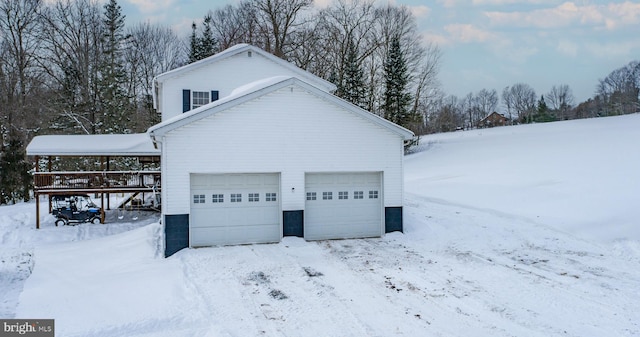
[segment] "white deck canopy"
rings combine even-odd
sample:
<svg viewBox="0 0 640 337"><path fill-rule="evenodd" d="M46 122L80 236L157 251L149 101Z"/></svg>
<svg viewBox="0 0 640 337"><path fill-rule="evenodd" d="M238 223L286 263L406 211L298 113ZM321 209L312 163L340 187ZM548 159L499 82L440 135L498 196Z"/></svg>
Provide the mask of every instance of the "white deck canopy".
<svg viewBox="0 0 640 337"><path fill-rule="evenodd" d="M143 133L141 134L115 134L93 135L46 135L34 137L27 147L26 150L28 156L160 156L160 150L155 148L153 143L148 134Z"/></svg>

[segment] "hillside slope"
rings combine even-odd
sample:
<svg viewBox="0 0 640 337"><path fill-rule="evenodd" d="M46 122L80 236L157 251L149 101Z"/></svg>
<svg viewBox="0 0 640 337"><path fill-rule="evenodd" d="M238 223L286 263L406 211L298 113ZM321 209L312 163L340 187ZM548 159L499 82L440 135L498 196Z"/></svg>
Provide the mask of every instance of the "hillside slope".
<svg viewBox="0 0 640 337"><path fill-rule="evenodd" d="M422 152L406 157L405 166L405 184L407 192L452 203L497 211L536 220L564 231L602 242L633 240L640 241L640 130L640 114L624 116L476 130L427 136L422 139Z"/></svg>

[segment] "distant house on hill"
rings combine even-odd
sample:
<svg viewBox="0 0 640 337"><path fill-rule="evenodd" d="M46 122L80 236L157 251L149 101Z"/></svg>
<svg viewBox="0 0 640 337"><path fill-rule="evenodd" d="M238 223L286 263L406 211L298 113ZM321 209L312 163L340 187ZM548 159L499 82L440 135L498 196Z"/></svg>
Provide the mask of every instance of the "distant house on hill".
<svg viewBox="0 0 640 337"><path fill-rule="evenodd" d="M503 115L496 112L492 112L492 113L481 120L479 122L477 126L481 128L499 126L503 126L508 124L509 119L507 118Z"/></svg>

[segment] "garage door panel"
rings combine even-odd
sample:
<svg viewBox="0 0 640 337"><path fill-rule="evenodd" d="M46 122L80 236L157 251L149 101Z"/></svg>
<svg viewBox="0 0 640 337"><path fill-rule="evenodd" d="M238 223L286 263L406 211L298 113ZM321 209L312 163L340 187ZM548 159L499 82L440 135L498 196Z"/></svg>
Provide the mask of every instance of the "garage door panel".
<svg viewBox="0 0 640 337"><path fill-rule="evenodd" d="M266 225L279 222L279 210L272 207L265 207L261 208L255 208L249 212L245 209L241 208L235 208L227 209L223 208L207 209L201 209L191 215L193 226L191 227L212 227L239 226L250 223L256 225Z"/></svg>
<svg viewBox="0 0 640 337"><path fill-rule="evenodd" d="M196 227L191 229L191 246L196 247L223 245L243 244L252 243L262 243L277 242L280 238L280 230L279 225L271 225L267 226L259 225L246 225L248 226L226 227Z"/></svg>
<svg viewBox="0 0 640 337"><path fill-rule="evenodd" d="M280 224L279 181L279 174L193 174L191 188L192 198L191 205L190 226L192 230L190 233L192 246L205 246L250 243L279 242L281 234Z"/></svg>
<svg viewBox="0 0 640 337"><path fill-rule="evenodd" d="M307 196L305 204L305 220L304 226L305 238L310 240L344 238L375 237L382 235L382 204L380 186L381 188L381 173L361 172L352 173L310 174L305 175L305 185Z"/></svg>

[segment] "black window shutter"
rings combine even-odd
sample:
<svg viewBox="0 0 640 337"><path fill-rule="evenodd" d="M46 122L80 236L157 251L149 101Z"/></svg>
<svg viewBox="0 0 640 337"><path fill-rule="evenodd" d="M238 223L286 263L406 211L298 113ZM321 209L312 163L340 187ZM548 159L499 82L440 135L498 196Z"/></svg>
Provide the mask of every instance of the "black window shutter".
<svg viewBox="0 0 640 337"><path fill-rule="evenodd" d="M215 90L217 91L211 91L211 102L217 101L219 98L219 91Z"/></svg>
<svg viewBox="0 0 640 337"><path fill-rule="evenodd" d="M190 90L186 89L184 89L183 92L183 113L187 111L191 110L191 103L190 101L191 97Z"/></svg>

